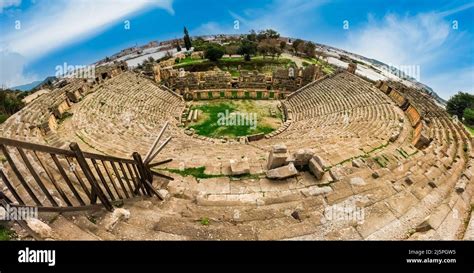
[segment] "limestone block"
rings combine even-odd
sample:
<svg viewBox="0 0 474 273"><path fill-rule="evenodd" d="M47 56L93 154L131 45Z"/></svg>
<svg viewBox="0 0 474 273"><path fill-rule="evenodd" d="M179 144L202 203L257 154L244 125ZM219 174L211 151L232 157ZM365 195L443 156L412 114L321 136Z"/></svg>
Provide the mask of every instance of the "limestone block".
<svg viewBox="0 0 474 273"><path fill-rule="evenodd" d="M52 230L51 227L39 220L35 218L31 218L26 220L28 227L30 227L41 239L51 238L52 234Z"/></svg>
<svg viewBox="0 0 474 273"><path fill-rule="evenodd" d="M130 211L122 208L116 208L113 212L113 213L107 215L107 216L104 220L104 225L107 231L112 231L118 222L124 220L128 220L130 217Z"/></svg>
<svg viewBox="0 0 474 273"><path fill-rule="evenodd" d="M283 179L288 178L294 176L298 173L293 163L289 163L291 164L273 169L267 171L267 178L272 179Z"/></svg>
<svg viewBox="0 0 474 273"><path fill-rule="evenodd" d="M311 172L316 178L317 180L321 180L324 174L324 170L321 165L317 162L315 158L312 158L309 162L309 164L308 165Z"/></svg>
<svg viewBox="0 0 474 273"><path fill-rule="evenodd" d="M238 175L249 174L250 172L250 166L248 160L248 158L242 158L244 159L237 160L231 159L230 162L231 171L232 175Z"/></svg>
<svg viewBox="0 0 474 273"><path fill-rule="evenodd" d="M321 156L317 155L314 155L313 157L318 164L324 169L328 168L329 166L330 168L330 164L324 160Z"/></svg>
<svg viewBox="0 0 474 273"><path fill-rule="evenodd" d="M286 163L287 158L289 155L286 151L284 152L273 152L276 150L274 149L270 152L267 164L267 168L268 170L272 169L285 165Z"/></svg>
<svg viewBox="0 0 474 273"><path fill-rule="evenodd" d="M294 159L294 163L296 167L302 167L306 165L308 165L309 162L312 158L315 152L310 149L301 149L296 152L295 152L293 156Z"/></svg>

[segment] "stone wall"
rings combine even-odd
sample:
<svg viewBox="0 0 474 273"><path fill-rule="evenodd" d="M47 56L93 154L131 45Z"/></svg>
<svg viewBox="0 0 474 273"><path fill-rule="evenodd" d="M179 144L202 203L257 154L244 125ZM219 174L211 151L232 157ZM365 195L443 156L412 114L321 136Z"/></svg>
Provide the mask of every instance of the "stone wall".
<svg viewBox="0 0 474 273"><path fill-rule="evenodd" d="M412 143L416 148L421 149L429 145L433 138L429 134L428 125L423 121L423 117L418 109L414 106L409 103L411 102L392 86L390 86L387 82L381 81L376 81L375 86L385 93L403 110L405 114L408 118L413 129L413 136Z"/></svg>
<svg viewBox="0 0 474 273"><path fill-rule="evenodd" d="M408 101L402 94L395 90L390 88L386 89L391 91L388 93L391 98L398 106L404 110L405 110L408 103Z"/></svg>
<svg viewBox="0 0 474 273"><path fill-rule="evenodd" d="M66 99L58 104L51 107L51 111L56 118L60 119L63 115L64 113L70 109L71 105L70 101Z"/></svg>
<svg viewBox="0 0 474 273"><path fill-rule="evenodd" d="M126 62L124 61L120 61L122 62L115 62L111 64L107 65L97 66L95 68L95 82L98 83L103 82L104 80L112 78L118 75L123 72L128 70L128 67Z"/></svg>
<svg viewBox="0 0 474 273"><path fill-rule="evenodd" d="M348 64L348 66L347 71L352 74L355 74L357 68L357 64L356 63L352 63L352 62Z"/></svg>
<svg viewBox="0 0 474 273"><path fill-rule="evenodd" d="M160 82L171 89L176 91L181 94L191 90L226 89L234 88L235 89L260 89L290 91L294 91L311 82L324 76L320 68L314 65L310 65L305 68L290 67L288 68L280 68L274 71L272 75L268 75L257 71L252 71L240 70L240 77L232 77L230 73L219 71L193 72L184 71L183 69L175 69L160 63L153 68L155 81Z"/></svg>
<svg viewBox="0 0 474 273"><path fill-rule="evenodd" d="M291 92L287 91L274 90L260 89L210 89L206 90L189 90L183 93L183 97L187 100L199 100L222 99L284 99Z"/></svg>
<svg viewBox="0 0 474 273"><path fill-rule="evenodd" d="M405 112L405 113L408 117L410 121L410 122L413 126L417 126L421 119L421 117L417 109L411 105L410 105Z"/></svg>
<svg viewBox="0 0 474 273"><path fill-rule="evenodd" d="M58 126L56 117L52 114L51 114L46 121L38 126L38 127L42 133L46 135L47 134L51 132L56 132L57 126Z"/></svg>

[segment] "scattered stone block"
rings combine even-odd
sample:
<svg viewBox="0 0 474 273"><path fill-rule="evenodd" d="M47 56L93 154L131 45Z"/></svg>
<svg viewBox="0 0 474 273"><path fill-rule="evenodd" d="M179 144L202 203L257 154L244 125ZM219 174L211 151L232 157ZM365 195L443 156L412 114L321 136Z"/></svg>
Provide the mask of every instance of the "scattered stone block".
<svg viewBox="0 0 474 273"><path fill-rule="evenodd" d="M285 153L287 152L287 148L286 145L282 144L277 144L272 147L272 152L275 153Z"/></svg>
<svg viewBox="0 0 474 273"><path fill-rule="evenodd" d="M267 164L267 169L270 170L284 165L287 163L287 159L289 156L287 149L285 145L280 144L278 145L273 146L272 151L270 152Z"/></svg>
<svg viewBox="0 0 474 273"><path fill-rule="evenodd" d="M358 186L362 186L366 185L366 183L364 179L360 177L354 177L350 179L350 183L353 185Z"/></svg>
<svg viewBox="0 0 474 273"><path fill-rule="evenodd" d="M313 186L301 190L301 193L306 197L311 196L315 196L320 195L327 194L333 191L331 187L327 186L319 187L321 186Z"/></svg>
<svg viewBox="0 0 474 273"><path fill-rule="evenodd" d="M117 208L110 214L108 214L104 220L104 226L107 231L112 231L116 225L119 221L128 220L130 217L130 211L122 208Z"/></svg>
<svg viewBox="0 0 474 273"><path fill-rule="evenodd" d="M415 228L416 232L425 232L433 228L431 226L427 221L425 221L421 223Z"/></svg>
<svg viewBox="0 0 474 273"><path fill-rule="evenodd" d="M52 236L52 230L50 226L35 218L29 218L31 219L27 219L26 222L29 228L34 232L41 238L44 239L53 237Z"/></svg>
<svg viewBox="0 0 474 273"><path fill-rule="evenodd" d="M164 200L168 199L170 196L169 191L168 191L164 189L160 189L159 191L158 189L158 193L164 198L162 199L166 199Z"/></svg>
<svg viewBox="0 0 474 273"><path fill-rule="evenodd" d="M411 176L407 176L405 179L405 183L409 185L412 185L414 182L412 177Z"/></svg>
<svg viewBox="0 0 474 273"><path fill-rule="evenodd" d="M310 170L311 173L315 176L317 180L321 180L324 174L324 170L321 165L317 162L315 158L312 158L309 162L308 166Z"/></svg>
<svg viewBox="0 0 474 273"><path fill-rule="evenodd" d="M464 176L463 178L462 178L456 183L455 188L456 192L459 193L463 193L465 191L468 181Z"/></svg>
<svg viewBox="0 0 474 273"><path fill-rule="evenodd" d="M238 175L249 174L250 172L250 166L248 160L248 158L242 158L244 159L237 160L231 159L230 162L231 174L234 175Z"/></svg>
<svg viewBox="0 0 474 273"><path fill-rule="evenodd" d="M399 130L398 132L397 130L396 132L392 133L389 139L390 142L395 142L398 138L400 134Z"/></svg>
<svg viewBox="0 0 474 273"><path fill-rule="evenodd" d="M294 163L296 167L302 167L308 165L309 161L313 158L314 153L315 152L310 149L301 149L296 152L295 152L293 156L294 160Z"/></svg>
<svg viewBox="0 0 474 273"><path fill-rule="evenodd" d="M291 163L295 164L293 163L295 163L295 158L291 155L288 156L290 157L287 157L285 165L287 165Z"/></svg>
<svg viewBox="0 0 474 273"><path fill-rule="evenodd" d="M317 155L314 155L313 157L318 164L324 169L328 168L329 166L330 168L330 164L326 162L323 158Z"/></svg>
<svg viewBox="0 0 474 273"><path fill-rule="evenodd" d="M329 171L329 173L331 177L334 181L338 181L342 179L345 175L344 171L342 166L333 166Z"/></svg>
<svg viewBox="0 0 474 273"><path fill-rule="evenodd" d="M358 168L360 168L364 166L364 161L363 163L362 159L358 158L353 160L352 161L352 166Z"/></svg>
<svg viewBox="0 0 474 273"><path fill-rule="evenodd" d="M267 172L266 177L270 179L283 179L291 177L296 175L298 172L295 167L293 163L289 163L291 164L284 166L269 170Z"/></svg>

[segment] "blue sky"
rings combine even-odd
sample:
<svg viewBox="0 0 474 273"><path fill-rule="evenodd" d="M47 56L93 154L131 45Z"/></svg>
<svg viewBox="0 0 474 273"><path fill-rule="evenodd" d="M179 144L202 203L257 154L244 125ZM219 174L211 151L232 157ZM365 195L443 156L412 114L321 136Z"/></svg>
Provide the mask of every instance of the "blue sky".
<svg viewBox="0 0 474 273"><path fill-rule="evenodd" d="M154 40L162 40L181 37L183 26L187 26L191 35L226 33L246 33L251 29L275 28L283 35L302 38L348 50L395 66L404 65L420 65L421 81L430 86L445 99L460 90L474 93L474 3L470 1L417 1L413 0L385 1L376 0L344 1L265 0L261 1L224 0L217 1L165 0L0 0L0 84L8 86L20 85L55 74L55 67L66 63L70 65L86 65L113 54L124 48ZM239 20L240 29L234 30L234 20ZM124 29L124 20L130 21L130 29ZM349 21L349 29L343 29L343 20Z"/></svg>

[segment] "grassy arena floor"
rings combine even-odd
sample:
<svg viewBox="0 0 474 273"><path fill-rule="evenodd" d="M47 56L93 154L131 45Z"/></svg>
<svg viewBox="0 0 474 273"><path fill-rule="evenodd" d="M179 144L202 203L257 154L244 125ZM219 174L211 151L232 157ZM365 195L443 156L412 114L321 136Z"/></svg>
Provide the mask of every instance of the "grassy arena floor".
<svg viewBox="0 0 474 273"><path fill-rule="evenodd" d="M277 107L278 101L262 100L213 100L211 101L199 101L194 103L191 109L199 109L200 113L197 121L189 124L188 128L193 128L197 134L214 138L227 137L233 138L261 133L269 133L277 129L282 123L282 116L281 112ZM273 117L270 113L273 112Z"/></svg>

